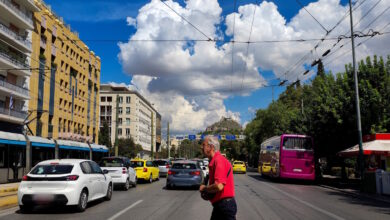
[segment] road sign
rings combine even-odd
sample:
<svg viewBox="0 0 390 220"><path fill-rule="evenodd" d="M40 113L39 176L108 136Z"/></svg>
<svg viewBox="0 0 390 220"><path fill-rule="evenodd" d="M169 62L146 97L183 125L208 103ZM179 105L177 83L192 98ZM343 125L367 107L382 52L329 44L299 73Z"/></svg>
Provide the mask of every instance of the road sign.
<svg viewBox="0 0 390 220"><path fill-rule="evenodd" d="M188 135L188 139L191 140L195 140L196 139L196 135Z"/></svg>

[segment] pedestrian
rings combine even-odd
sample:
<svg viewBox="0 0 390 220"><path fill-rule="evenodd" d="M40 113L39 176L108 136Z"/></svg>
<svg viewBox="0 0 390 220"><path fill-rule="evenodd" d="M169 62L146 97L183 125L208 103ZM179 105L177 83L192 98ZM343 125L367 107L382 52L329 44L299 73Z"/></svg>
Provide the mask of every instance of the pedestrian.
<svg viewBox="0 0 390 220"><path fill-rule="evenodd" d="M235 199L234 181L233 176L232 167L229 161L219 152L220 146L218 138L213 136L206 136L202 144L202 149L205 156L209 158L209 178L208 185L201 185L199 190L203 199L210 201L213 207L212 215L211 216L211 220L236 220L237 207Z"/></svg>

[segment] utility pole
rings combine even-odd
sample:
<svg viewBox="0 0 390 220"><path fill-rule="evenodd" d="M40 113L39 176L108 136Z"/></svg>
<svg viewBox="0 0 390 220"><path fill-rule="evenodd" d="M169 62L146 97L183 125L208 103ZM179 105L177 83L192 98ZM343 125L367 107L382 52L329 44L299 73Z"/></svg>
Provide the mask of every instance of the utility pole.
<svg viewBox="0 0 390 220"><path fill-rule="evenodd" d="M118 156L118 121L119 99L119 95L117 95L116 98L116 108L115 113L116 111L115 126L115 137L114 144L115 152L115 156Z"/></svg>
<svg viewBox="0 0 390 220"><path fill-rule="evenodd" d="M170 157L170 141L169 126L169 122L167 122L167 146L168 156L168 160Z"/></svg>
<svg viewBox="0 0 390 220"><path fill-rule="evenodd" d="M153 149L154 143L154 137L153 133L154 123L154 116L153 112L154 113L152 109L151 113L152 111L151 117L152 115L151 120L151 158L154 159L154 147Z"/></svg>
<svg viewBox="0 0 390 220"><path fill-rule="evenodd" d="M353 21L352 8L352 4L351 0L349 0L350 14L350 21L351 33L352 49L353 65L354 77L355 85L356 105L357 123L359 139L359 162L361 178L362 180L364 177L364 162L362 144L362 131L361 124L360 107L359 96L358 83L358 79L356 67L355 52L354 36Z"/></svg>

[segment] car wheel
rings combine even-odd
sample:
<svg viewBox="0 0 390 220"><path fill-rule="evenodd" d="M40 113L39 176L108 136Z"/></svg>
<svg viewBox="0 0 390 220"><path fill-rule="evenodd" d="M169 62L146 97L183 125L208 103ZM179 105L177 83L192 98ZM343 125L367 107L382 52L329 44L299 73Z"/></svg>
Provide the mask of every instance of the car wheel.
<svg viewBox="0 0 390 220"><path fill-rule="evenodd" d="M112 196L112 190L113 192L112 184L111 182L108 186L107 192L105 198L106 202L107 201L111 200Z"/></svg>
<svg viewBox="0 0 390 220"><path fill-rule="evenodd" d="M87 190L83 189L81 193L80 194L79 201L77 206L77 210L80 212L86 211L85 210L87 206L88 200L88 195Z"/></svg>
<svg viewBox="0 0 390 220"><path fill-rule="evenodd" d="M166 189L168 190L172 189L171 185L167 184L166 185Z"/></svg>
<svg viewBox="0 0 390 220"><path fill-rule="evenodd" d="M127 179L125 184L124 187L125 192L126 191L130 188L130 184L129 179Z"/></svg>
<svg viewBox="0 0 390 220"><path fill-rule="evenodd" d="M29 213L32 211L33 207L32 206L24 205L20 205L19 208L20 208L20 212L24 214Z"/></svg>
<svg viewBox="0 0 390 220"><path fill-rule="evenodd" d="M147 182L152 183L153 181L153 179L152 174L150 174L149 181Z"/></svg>
<svg viewBox="0 0 390 220"><path fill-rule="evenodd" d="M156 180L159 181L160 177L160 175L159 173Z"/></svg>
<svg viewBox="0 0 390 220"><path fill-rule="evenodd" d="M137 185L138 180L136 176L135 179L135 180L133 184L133 187L136 187Z"/></svg>

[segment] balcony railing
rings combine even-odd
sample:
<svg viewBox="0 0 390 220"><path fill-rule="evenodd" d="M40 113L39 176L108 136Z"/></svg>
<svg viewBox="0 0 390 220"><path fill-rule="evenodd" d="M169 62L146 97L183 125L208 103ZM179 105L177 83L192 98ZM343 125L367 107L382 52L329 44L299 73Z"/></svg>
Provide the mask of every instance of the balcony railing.
<svg viewBox="0 0 390 220"><path fill-rule="evenodd" d="M22 11L11 3L11 0L0 0L0 3L2 3L17 14L24 19L31 25L33 25L32 15L31 13L27 13Z"/></svg>
<svg viewBox="0 0 390 220"><path fill-rule="evenodd" d="M0 29L5 32L9 35L11 36L19 42L23 44L29 48L30 50L31 48L31 42L26 39L23 37L18 35L6 26L4 24L0 23Z"/></svg>
<svg viewBox="0 0 390 220"><path fill-rule="evenodd" d="M4 80L0 80L0 86L3 87L7 88L13 91L15 91L24 95L28 96L29 94L29 90L27 89L13 84L5 81Z"/></svg>
<svg viewBox="0 0 390 220"><path fill-rule="evenodd" d="M9 51L7 51L0 49L0 57L1 57L18 66L25 69L29 69L31 67L26 63L26 59L23 63L22 59L24 58L19 58L19 59L11 55Z"/></svg>
<svg viewBox="0 0 390 220"><path fill-rule="evenodd" d="M24 112L11 109L7 108L8 109L1 107L0 108L0 114L8 115L22 119L25 119L27 116L27 112Z"/></svg>

